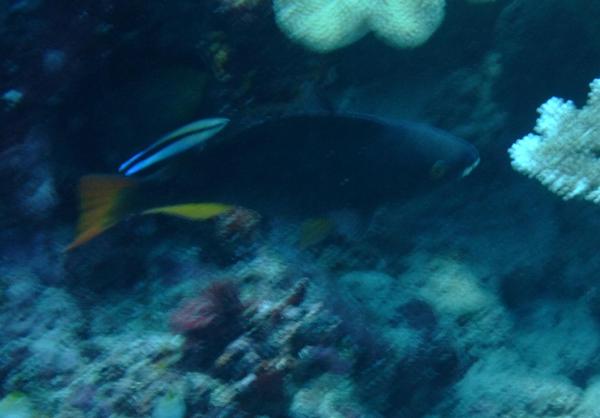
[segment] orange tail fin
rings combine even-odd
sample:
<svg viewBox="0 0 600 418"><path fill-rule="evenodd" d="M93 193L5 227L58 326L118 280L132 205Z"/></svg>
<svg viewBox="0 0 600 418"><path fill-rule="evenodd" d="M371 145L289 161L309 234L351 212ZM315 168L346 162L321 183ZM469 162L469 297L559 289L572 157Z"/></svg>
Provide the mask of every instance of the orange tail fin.
<svg viewBox="0 0 600 418"><path fill-rule="evenodd" d="M79 184L80 206L80 213L75 240L66 249L70 250L88 241L120 221L131 212L126 202L127 195L135 188L137 182L133 179L120 176L102 175L91 175L82 177Z"/></svg>

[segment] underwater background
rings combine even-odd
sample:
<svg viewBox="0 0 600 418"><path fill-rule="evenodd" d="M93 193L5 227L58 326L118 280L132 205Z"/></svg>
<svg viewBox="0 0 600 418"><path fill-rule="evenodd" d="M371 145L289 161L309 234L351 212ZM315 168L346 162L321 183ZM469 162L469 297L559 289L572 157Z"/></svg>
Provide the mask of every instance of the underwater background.
<svg viewBox="0 0 600 418"><path fill-rule="evenodd" d="M0 417L143 417L442 418L543 417L600 418L600 197L600 80L600 6L596 0L128 0L0 0ZM365 217L351 207L298 222L241 208L202 222L157 215L129 217L76 249L66 250L78 228L78 179L91 173L116 174L119 164L166 133L198 119L218 116L237 120L324 110L334 113L354 113L421 122L461 137L478 147L481 163L469 176L408 198L386 201Z"/></svg>

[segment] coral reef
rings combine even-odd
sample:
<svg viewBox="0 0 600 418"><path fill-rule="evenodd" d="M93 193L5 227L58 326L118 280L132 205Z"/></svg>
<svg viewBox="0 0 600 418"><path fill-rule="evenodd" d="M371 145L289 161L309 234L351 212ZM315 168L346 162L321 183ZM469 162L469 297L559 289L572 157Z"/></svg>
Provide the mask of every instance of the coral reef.
<svg viewBox="0 0 600 418"><path fill-rule="evenodd" d="M358 398L356 386L349 379L331 374L326 374L313 380L296 392L292 400L289 415L292 418L303 418L307 417L322 418L330 417L333 418L356 417L372 418L379 417L380 415L363 407L357 400Z"/></svg>
<svg viewBox="0 0 600 418"><path fill-rule="evenodd" d="M0 153L0 174L5 180L0 188L0 196L5 203L3 220L13 219L13 224L22 219L23 222L38 222L46 220L52 217L56 208L59 204L55 178L51 161L48 154L50 139L42 127L31 129L22 142Z"/></svg>
<svg viewBox="0 0 600 418"><path fill-rule="evenodd" d="M342 292L348 294L343 303L356 305L356 311L353 315L353 327L365 327L374 335L354 336L357 345L364 346L359 352L359 368L363 368L358 391L386 416L391 416L393 411L411 416L417 416L428 410L431 404L436 401L438 390L451 382L460 371L457 351L452 348L450 341L439 327L438 315L434 311L432 307L416 294L400 290L401 282L383 273L382 272L353 272L340 277L339 282ZM368 350L364 339L374 341L373 346ZM359 318L363 318L364 323L358 322Z"/></svg>
<svg viewBox="0 0 600 418"><path fill-rule="evenodd" d="M187 409L192 413L214 411L225 406L242 414L280 416L290 407L290 388L302 385L314 377L326 372L345 374L351 369L336 345L341 343L338 323L330 319L320 303L307 301L307 278L298 282L291 291L282 293L278 300L264 294L260 300L242 307L231 282L218 282L208 287L200 297L185 304L173 314L171 324L185 336L185 342L182 346L182 360L177 364L190 378L202 372L217 385L211 391L210 400L195 399L192 394L186 396ZM235 311L236 323L227 322L215 304ZM209 346L212 350L210 357L205 351L192 349ZM203 356L204 361L193 361L189 358Z"/></svg>
<svg viewBox="0 0 600 418"><path fill-rule="evenodd" d="M600 342L597 337L597 325L589 311L584 305L573 304L564 306L559 305L541 304L533 312L523 315L513 333L513 342L523 361L531 367L552 375L567 376L574 384L585 386L593 370L597 368L600 360ZM552 324L544 320L546 318L553 318Z"/></svg>
<svg viewBox="0 0 600 418"><path fill-rule="evenodd" d="M80 369L68 386L58 393L49 402L58 412L52 416L67 417L78 412L93 417L109 414L120 414L124 416L151 416L157 402L162 402L166 394L185 391L180 377L168 368L180 358L183 342L181 337L164 334L147 335L141 338L126 334L107 337L98 337L90 341L84 349L93 356L93 360Z"/></svg>
<svg viewBox="0 0 600 418"><path fill-rule="evenodd" d="M567 379L541 374L522 365L519 360L517 355L507 350L501 350L490 354L473 365L460 382L456 386L456 395L447 401L451 406L450 410L442 408L437 414L430 417L463 417L467 416L481 418L529 416L533 417L572 416L581 398L581 390L570 383Z"/></svg>
<svg viewBox="0 0 600 418"><path fill-rule="evenodd" d="M383 418L600 418L600 301L597 206L581 200L598 201L598 78L600 54L600 3L587 0L474 0L446 2L442 0L220 0L51 2L42 0L0 1L0 323L0 417L295 418L364 417ZM271 116L320 111L365 112L385 117L419 120L452 132L478 145L483 162L474 176L414 199L388 202L371 214L351 206L315 223L238 208L208 223L192 223L160 217L131 218L87 246L65 253L76 215L75 186L82 173L115 172L123 158L165 132L198 118L222 116L242 125ZM535 130L511 147L514 169L541 181L551 192L513 171L505 150L532 128L539 104L554 96L542 106ZM302 225L316 227L322 234L305 234ZM194 150L181 157L193 161ZM164 172L152 173L158 182Z"/></svg>
<svg viewBox="0 0 600 418"><path fill-rule="evenodd" d="M80 312L74 299L61 289L47 288L34 284L23 286L18 277L9 277L13 282L5 293L6 301L3 305L1 315L3 329L0 368L0 373L3 377L3 390L8 391L24 391L30 387L36 387L35 379L46 379L52 376L55 386L68 380L70 375L81 365L81 353L76 342L83 323Z"/></svg>
<svg viewBox="0 0 600 418"><path fill-rule="evenodd" d="M421 259L413 264L416 268L403 277L405 283L412 283L416 288L416 293L424 300L430 303L442 323L442 327L453 337L453 344L457 344L462 353L478 356L483 352L503 344L508 337L512 327L512 322L508 313L491 290L486 288L480 281L477 274L455 258L451 257L445 258L441 256L432 261ZM418 254L414 255L419 258Z"/></svg>

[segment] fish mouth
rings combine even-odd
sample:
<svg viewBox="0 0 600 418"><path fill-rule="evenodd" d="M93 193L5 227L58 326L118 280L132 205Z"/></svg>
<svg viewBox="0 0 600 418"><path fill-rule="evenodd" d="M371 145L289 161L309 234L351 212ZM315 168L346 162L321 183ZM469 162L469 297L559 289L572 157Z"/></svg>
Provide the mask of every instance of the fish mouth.
<svg viewBox="0 0 600 418"><path fill-rule="evenodd" d="M478 157L473 164L472 164L464 169L461 175L461 178L464 177L468 176L479 164L480 162L480 158Z"/></svg>

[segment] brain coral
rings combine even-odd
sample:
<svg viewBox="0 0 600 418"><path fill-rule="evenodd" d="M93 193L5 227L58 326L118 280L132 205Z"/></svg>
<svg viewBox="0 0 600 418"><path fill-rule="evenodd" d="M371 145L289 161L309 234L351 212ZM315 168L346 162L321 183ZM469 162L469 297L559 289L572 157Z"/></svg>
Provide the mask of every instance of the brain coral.
<svg viewBox="0 0 600 418"><path fill-rule="evenodd" d="M367 33L368 29L367 23L364 17L365 12L368 7L366 3L359 0L305 0L301 1L283 0L274 0L273 5L277 24L285 34L293 40L301 43L310 49L320 52L324 52L342 47L354 42Z"/></svg>
<svg viewBox="0 0 600 418"><path fill-rule="evenodd" d="M293 40L316 52L327 52L349 45L371 31L388 44L401 48L409 48L418 46L426 42L439 26L444 17L445 0L273 0L273 7L277 24L286 35ZM472 3L490 2L495 0L468 0Z"/></svg>
<svg viewBox="0 0 600 418"><path fill-rule="evenodd" d="M512 166L518 171L538 180L553 192L567 199L578 197L600 204L600 132L600 77L591 82L587 105L578 110L573 102L554 97L538 108L539 117L533 133L529 134L515 142L508 151L512 160Z"/></svg>
<svg viewBox="0 0 600 418"><path fill-rule="evenodd" d="M415 0L411 1L391 0L382 2L373 1L369 3L369 27L376 35L389 44L402 48L409 48L418 46L427 41L443 20L445 0Z"/></svg>

